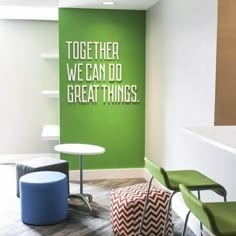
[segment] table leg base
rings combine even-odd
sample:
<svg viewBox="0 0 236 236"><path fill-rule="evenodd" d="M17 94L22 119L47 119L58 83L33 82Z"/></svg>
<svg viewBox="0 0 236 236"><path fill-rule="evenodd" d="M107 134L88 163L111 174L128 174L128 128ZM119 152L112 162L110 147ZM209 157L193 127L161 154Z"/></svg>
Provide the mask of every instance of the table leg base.
<svg viewBox="0 0 236 236"><path fill-rule="evenodd" d="M88 198L89 203L91 203L93 200L93 198L91 194L87 194L83 193L82 195L87 198Z"/></svg>
<svg viewBox="0 0 236 236"><path fill-rule="evenodd" d="M91 201L92 203L92 195L88 194L69 194L68 197L71 198L79 198L86 204L90 211L92 211L92 209L90 203ZM88 201L87 199L88 197Z"/></svg>

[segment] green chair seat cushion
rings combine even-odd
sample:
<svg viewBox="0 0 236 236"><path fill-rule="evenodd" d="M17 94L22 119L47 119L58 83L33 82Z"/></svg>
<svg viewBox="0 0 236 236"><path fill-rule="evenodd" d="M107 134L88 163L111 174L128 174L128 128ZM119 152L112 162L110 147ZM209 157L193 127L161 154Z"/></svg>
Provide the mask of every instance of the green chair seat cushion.
<svg viewBox="0 0 236 236"><path fill-rule="evenodd" d="M215 226L218 230L217 236L219 235L235 236L236 228L236 202L225 202L221 203L217 202L218 203L205 203L204 206L208 208L214 217L215 223L216 224Z"/></svg>
<svg viewBox="0 0 236 236"><path fill-rule="evenodd" d="M208 190L210 189L214 191L218 194L222 196L224 196L224 192L221 185L211 179L203 174L197 171L193 170L179 170L175 171L166 171L169 181L170 186L166 186L170 189L174 191L179 191L179 184L184 184L188 189L193 190Z"/></svg>

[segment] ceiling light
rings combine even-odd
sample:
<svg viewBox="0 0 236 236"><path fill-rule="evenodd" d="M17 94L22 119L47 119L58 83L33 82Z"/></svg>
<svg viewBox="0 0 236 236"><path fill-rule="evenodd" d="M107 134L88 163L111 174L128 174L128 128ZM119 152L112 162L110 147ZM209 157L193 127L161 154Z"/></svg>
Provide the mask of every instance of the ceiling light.
<svg viewBox="0 0 236 236"><path fill-rule="evenodd" d="M114 5L116 3L113 1L105 1L104 0L103 5Z"/></svg>

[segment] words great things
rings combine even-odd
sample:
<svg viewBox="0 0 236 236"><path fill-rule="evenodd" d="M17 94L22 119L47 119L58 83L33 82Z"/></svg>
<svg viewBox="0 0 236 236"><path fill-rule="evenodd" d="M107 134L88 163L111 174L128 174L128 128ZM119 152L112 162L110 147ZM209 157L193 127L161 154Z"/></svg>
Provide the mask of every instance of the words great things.
<svg viewBox="0 0 236 236"><path fill-rule="evenodd" d="M102 99L103 103L112 105L123 104L134 104L139 102L137 91L138 91L137 85L122 84L123 66L119 61L120 59L119 42L101 42L79 41L66 41L67 55L67 61L66 66L68 86L67 87L67 103L93 104L97 104L99 99ZM101 96L98 95L101 90ZM104 84L108 80L108 84Z"/></svg>

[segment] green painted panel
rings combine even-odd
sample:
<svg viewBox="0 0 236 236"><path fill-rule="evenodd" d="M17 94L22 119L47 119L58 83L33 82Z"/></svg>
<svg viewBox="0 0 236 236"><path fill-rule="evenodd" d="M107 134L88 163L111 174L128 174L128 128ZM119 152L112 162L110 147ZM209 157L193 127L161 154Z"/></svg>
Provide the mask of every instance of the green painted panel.
<svg viewBox="0 0 236 236"><path fill-rule="evenodd" d="M59 16L60 89L60 121L61 143L85 143L99 145L105 147L106 153L95 156L88 156L84 158L84 169L130 168L143 167L145 136L144 124L145 122L145 11L111 10L79 9L59 9ZM78 169L78 157L67 155L61 156L70 161L70 169ZM116 81L112 81L115 77Z"/></svg>

